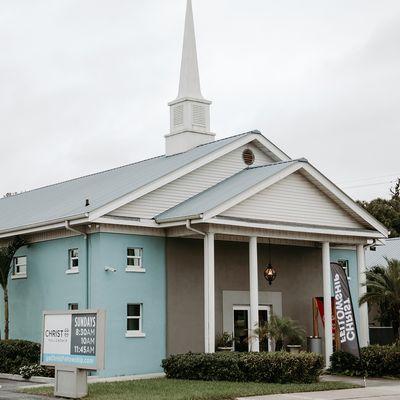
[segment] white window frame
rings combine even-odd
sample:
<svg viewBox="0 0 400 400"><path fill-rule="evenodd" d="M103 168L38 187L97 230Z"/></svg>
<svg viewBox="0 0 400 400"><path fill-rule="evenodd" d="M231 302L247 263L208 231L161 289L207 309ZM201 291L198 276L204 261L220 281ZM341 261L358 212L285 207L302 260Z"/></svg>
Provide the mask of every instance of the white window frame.
<svg viewBox="0 0 400 400"><path fill-rule="evenodd" d="M143 255L144 251L142 247L128 247L126 253L126 261L127 259L125 271L128 272L136 272L143 273L147 270L143 267ZM128 251L133 249L134 250L140 250L140 256L132 256L128 255ZM136 266L128 265L128 259L139 260L139 266Z"/></svg>
<svg viewBox="0 0 400 400"><path fill-rule="evenodd" d="M142 337L142 338L146 336L142 329L143 329L143 304L141 303L127 303L126 308L126 322L131 319L138 319L139 321L139 330L126 330L125 337L132 338ZM131 305L139 305L140 307L140 315L138 316L128 316L128 306Z"/></svg>
<svg viewBox="0 0 400 400"><path fill-rule="evenodd" d="M27 256L23 255L19 256L17 256L13 257L12 262L12 276L11 274L12 279L23 279L27 278ZM20 267L23 266L25 267L23 272L16 272L16 267ZM19 259L25 259L25 262L23 263L17 263L18 258Z"/></svg>
<svg viewBox="0 0 400 400"><path fill-rule="evenodd" d="M67 274L75 274L79 273L79 249L77 248L72 248L68 250L68 267L66 271ZM78 265L77 267L73 266L73 260L78 260ZM72 254L73 250L74 251L76 250L78 255L77 257L73 257Z"/></svg>
<svg viewBox="0 0 400 400"><path fill-rule="evenodd" d="M249 333L250 329L250 306L248 305L235 305L233 306L232 319L232 334L234 337L234 312L238 310L243 310L247 311L248 315L248 324L247 329ZM270 305L259 305L258 307L258 311L265 310L268 312L268 318L270 318L272 314L272 306ZM272 341L269 337L268 342L268 352L272 352ZM233 340L233 344L234 350L235 352L235 340ZM249 340L248 347L248 351L250 351L250 342Z"/></svg>

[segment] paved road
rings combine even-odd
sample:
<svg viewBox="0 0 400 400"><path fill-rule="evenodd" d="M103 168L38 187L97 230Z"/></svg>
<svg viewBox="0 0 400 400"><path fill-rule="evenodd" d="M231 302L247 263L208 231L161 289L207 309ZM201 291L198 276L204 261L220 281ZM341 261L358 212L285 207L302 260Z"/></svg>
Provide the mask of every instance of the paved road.
<svg viewBox="0 0 400 400"><path fill-rule="evenodd" d="M4 399L11 400L15 399L24 400L40 400L44 399L48 400L52 399L48 397L38 396L22 393L18 393L17 390L25 386L32 386L32 383L28 382L14 381L10 380L0 379L0 399Z"/></svg>

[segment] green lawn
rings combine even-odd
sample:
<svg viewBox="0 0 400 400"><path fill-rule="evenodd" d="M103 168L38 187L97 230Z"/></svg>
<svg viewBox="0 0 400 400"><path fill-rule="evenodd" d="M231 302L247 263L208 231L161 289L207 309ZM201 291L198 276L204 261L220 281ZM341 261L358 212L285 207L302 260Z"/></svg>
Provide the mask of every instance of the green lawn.
<svg viewBox="0 0 400 400"><path fill-rule="evenodd" d="M237 397L247 396L324 390L345 389L351 388L356 386L340 382L324 382L312 384L279 384L257 383L221 382L211 382L165 379L152 379L148 380L140 380L123 382L107 383L99 383L89 385L89 396L85 399L96 400L220 400L233 399ZM53 388L37 388L24 391L32 394L53 395Z"/></svg>

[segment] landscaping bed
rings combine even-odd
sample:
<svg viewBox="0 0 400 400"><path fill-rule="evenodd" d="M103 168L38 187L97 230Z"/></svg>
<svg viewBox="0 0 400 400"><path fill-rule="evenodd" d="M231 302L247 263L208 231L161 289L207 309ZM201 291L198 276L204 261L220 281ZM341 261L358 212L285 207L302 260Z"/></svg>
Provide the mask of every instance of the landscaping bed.
<svg viewBox="0 0 400 400"><path fill-rule="evenodd" d="M310 384L279 384L244 382L213 382L165 379L149 379L124 382L89 384L89 396L84 399L90 400L227 400L234 399L238 397L275 394L344 389L349 389L357 386L341 382L322 382ZM36 394L52 396L54 388L35 388L23 391L32 394Z"/></svg>
<svg viewBox="0 0 400 400"><path fill-rule="evenodd" d="M312 353L308 353L292 354L284 352L276 352L268 353L215 353L211 354L199 353L190 353L170 356L161 363L168 378L210 381L258 382L273 383L310 383L317 382L323 368L323 360L322 356Z"/></svg>

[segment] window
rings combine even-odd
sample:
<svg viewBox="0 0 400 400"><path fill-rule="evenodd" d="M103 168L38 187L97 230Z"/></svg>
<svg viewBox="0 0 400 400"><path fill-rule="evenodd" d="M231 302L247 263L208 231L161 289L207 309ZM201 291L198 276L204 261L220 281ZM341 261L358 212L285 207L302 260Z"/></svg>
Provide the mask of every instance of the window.
<svg viewBox="0 0 400 400"><path fill-rule="evenodd" d="M340 264L344 270L346 274L346 275L349 279L349 260L347 260L341 259L343 260L338 260L338 264Z"/></svg>
<svg viewBox="0 0 400 400"><path fill-rule="evenodd" d="M143 307L142 304L127 304L127 326L126 337L143 337L146 335L142 331L142 311Z"/></svg>
<svg viewBox="0 0 400 400"><path fill-rule="evenodd" d="M19 257L14 257L12 263L12 278L16 279L21 278L26 278L27 276L27 257L25 256L17 256Z"/></svg>
<svg viewBox="0 0 400 400"><path fill-rule="evenodd" d="M68 268L66 272L66 273L70 274L79 272L79 253L78 249L70 249L68 253L69 253L69 257Z"/></svg>
<svg viewBox="0 0 400 400"><path fill-rule="evenodd" d="M68 310L78 310L79 306L78 308L78 303L68 303Z"/></svg>
<svg viewBox="0 0 400 400"><path fill-rule="evenodd" d="M141 248L128 248L127 251L127 262L126 271L129 272L145 272L145 270L143 267L143 249Z"/></svg>

